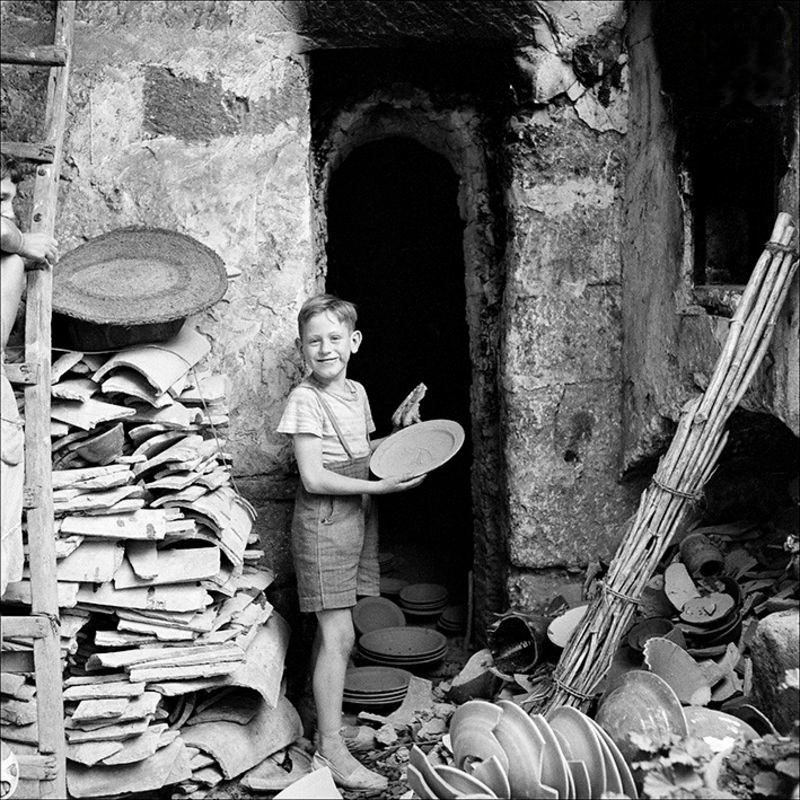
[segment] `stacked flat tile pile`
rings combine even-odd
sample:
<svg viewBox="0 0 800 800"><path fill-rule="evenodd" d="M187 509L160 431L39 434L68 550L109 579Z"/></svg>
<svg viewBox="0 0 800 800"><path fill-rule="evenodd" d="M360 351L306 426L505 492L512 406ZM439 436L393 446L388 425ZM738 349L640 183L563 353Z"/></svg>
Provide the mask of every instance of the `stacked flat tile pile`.
<svg viewBox="0 0 800 800"><path fill-rule="evenodd" d="M223 451L227 419L224 377L202 370L200 363L211 349L205 337L186 326L174 340L158 345L132 347L108 356L68 352L53 361L52 443L58 590L62 624L62 652L67 672L64 689L69 791L74 797L95 797L180 784L182 793L199 796L221 779L242 773L300 736L299 718L280 690L289 628L263 595L273 576L255 564L264 553L251 548L254 511L232 486L229 456ZM12 721L12 709L3 697L3 736L16 745L36 742L35 720L27 713ZM21 582L9 586L5 602L31 603L28 568ZM254 737L254 746L243 742L227 751L239 731ZM13 649L29 649L32 643L20 639L3 644ZM218 730L233 725L238 731Z"/></svg>

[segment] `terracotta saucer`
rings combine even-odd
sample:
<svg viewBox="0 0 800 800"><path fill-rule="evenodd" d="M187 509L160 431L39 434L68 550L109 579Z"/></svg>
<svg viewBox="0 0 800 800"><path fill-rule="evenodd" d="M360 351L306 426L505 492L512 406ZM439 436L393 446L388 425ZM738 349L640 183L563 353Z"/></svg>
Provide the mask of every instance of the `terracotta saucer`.
<svg viewBox="0 0 800 800"><path fill-rule="evenodd" d="M381 597L364 597L358 601L353 609L352 615L355 628L361 634L386 628L405 626L405 617L402 610L389 599Z"/></svg>
<svg viewBox="0 0 800 800"><path fill-rule="evenodd" d="M383 667L367 667L363 668L349 668L346 673L344 688L345 693L358 694L383 693L406 690L412 677L410 673L402 669Z"/></svg>
<svg viewBox="0 0 800 800"><path fill-rule="evenodd" d="M359 641L359 648L377 654L395 657L413 657L434 652L447 645L447 639L440 633L431 629L409 626L396 626L374 631L362 635Z"/></svg>

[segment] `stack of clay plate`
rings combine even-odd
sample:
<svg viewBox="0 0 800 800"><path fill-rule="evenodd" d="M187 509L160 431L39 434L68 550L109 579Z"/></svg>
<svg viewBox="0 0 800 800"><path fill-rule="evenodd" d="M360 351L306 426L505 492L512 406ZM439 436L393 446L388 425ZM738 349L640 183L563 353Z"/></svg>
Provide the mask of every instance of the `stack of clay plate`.
<svg viewBox="0 0 800 800"><path fill-rule="evenodd" d="M366 661L385 666L398 667L408 669L431 667L443 658L447 649L447 641L445 636L437 631L426 628L397 626L374 631L362 635L358 642L358 649L361 656Z"/></svg>
<svg viewBox="0 0 800 800"><path fill-rule="evenodd" d="M352 613L354 625L359 635L386 628L405 626L405 617L401 608L387 598L379 597L364 597L357 602Z"/></svg>
<svg viewBox="0 0 800 800"><path fill-rule="evenodd" d="M343 698L346 703L361 706L382 706L398 704L404 699L412 676L407 670L393 667L378 666L348 668L346 675Z"/></svg>
<svg viewBox="0 0 800 800"><path fill-rule="evenodd" d="M411 762L416 768L415 782L425 797L446 797L454 795L442 792L442 781L454 788L476 780L486 787L480 791L484 796L509 797L543 798L552 800L624 795L634 799L638 797L630 768L615 744L596 723L576 709L564 706L552 710L546 717L539 714L530 715L515 703L505 700L494 703L472 699L458 707L451 718L450 728L454 765L445 772L435 767L428 769L415 757Z"/></svg>
<svg viewBox="0 0 800 800"><path fill-rule="evenodd" d="M388 576L382 574L380 578L380 595L387 597L394 597L398 596L400 591L408 585L409 581L394 577Z"/></svg>
<svg viewBox="0 0 800 800"><path fill-rule="evenodd" d="M444 634L453 634L462 632L465 628L466 620L466 608L462 605L455 605L446 607L437 621L437 626Z"/></svg>
<svg viewBox="0 0 800 800"><path fill-rule="evenodd" d="M409 584L399 592L400 606L407 615L420 617L439 616L446 607L448 595L446 588L438 584L430 583Z"/></svg>

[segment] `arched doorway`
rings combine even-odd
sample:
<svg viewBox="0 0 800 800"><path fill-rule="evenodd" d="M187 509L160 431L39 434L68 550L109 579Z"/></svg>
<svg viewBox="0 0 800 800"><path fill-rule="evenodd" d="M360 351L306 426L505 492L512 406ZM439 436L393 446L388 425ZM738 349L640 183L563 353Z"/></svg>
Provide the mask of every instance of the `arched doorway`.
<svg viewBox="0 0 800 800"><path fill-rule="evenodd" d="M357 303L364 343L350 364L349 375L365 384L380 436L389 432L389 416L407 393L420 381L429 388L422 406L423 419L446 418L460 422L468 436L464 447L452 462L430 474L419 490L380 498L381 550L395 554L398 578L446 583L455 601L463 601L467 574L472 562L472 515L470 485L470 363L464 275L463 226L457 205L458 179L446 159L408 138L390 137L354 149L331 177L327 206L328 229L326 290Z"/></svg>

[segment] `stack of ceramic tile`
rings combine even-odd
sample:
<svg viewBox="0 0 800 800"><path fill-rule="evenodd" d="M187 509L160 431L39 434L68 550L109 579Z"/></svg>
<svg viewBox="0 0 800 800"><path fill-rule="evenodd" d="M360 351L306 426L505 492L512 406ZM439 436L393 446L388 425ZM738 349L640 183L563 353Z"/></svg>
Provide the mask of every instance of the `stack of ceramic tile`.
<svg viewBox="0 0 800 800"><path fill-rule="evenodd" d="M7 672L1 672L0 677L0 738L9 743L16 754L36 754L37 734L37 714L36 689L31 680L24 675Z"/></svg>
<svg viewBox="0 0 800 800"><path fill-rule="evenodd" d="M289 628L263 596L273 575L251 565L262 553L250 549L254 511L233 487L224 437L228 421L224 377L204 371L201 364L210 348L206 338L186 326L174 340L154 346L132 347L110 355L67 353L54 359L51 424L58 591L62 623L62 651L67 671L64 694L68 753L68 788L73 797L89 797L159 789L163 785L191 782L193 773L202 769L197 787L209 776L209 765L193 759L180 734L195 704L185 701L222 688L245 687L260 694L262 705L277 714ZM28 605L32 595L27 567L21 582L10 585L3 601ZM6 649L30 650L30 642L20 640L3 643ZM28 722L23 734L36 741Z"/></svg>

